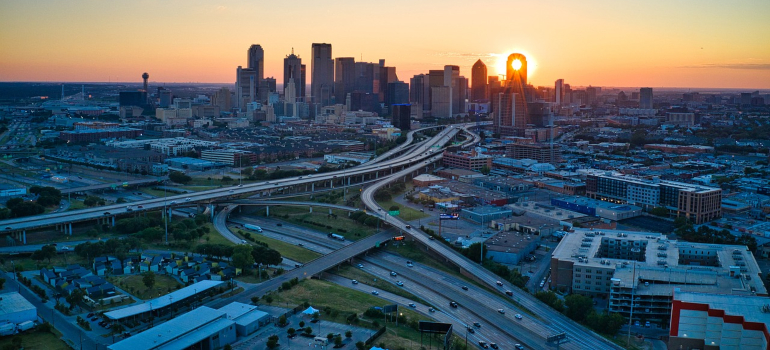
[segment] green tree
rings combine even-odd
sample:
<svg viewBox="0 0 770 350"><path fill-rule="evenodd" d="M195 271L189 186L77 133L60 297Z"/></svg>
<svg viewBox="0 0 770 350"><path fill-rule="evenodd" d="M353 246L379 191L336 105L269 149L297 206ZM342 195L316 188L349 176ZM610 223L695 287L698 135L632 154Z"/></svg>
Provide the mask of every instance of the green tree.
<svg viewBox="0 0 770 350"><path fill-rule="evenodd" d="M485 165L480 168L480 172L485 175L488 175L491 171L491 169L486 165Z"/></svg>
<svg viewBox="0 0 770 350"><path fill-rule="evenodd" d="M255 261L252 255L252 246L247 244L240 244L234 247L232 257L233 265L238 268L245 269L252 266Z"/></svg>
<svg viewBox="0 0 770 350"><path fill-rule="evenodd" d="M69 295L65 297L65 301L69 304L69 309L71 310L83 299L84 295L83 291L79 289L74 289Z"/></svg>
<svg viewBox="0 0 770 350"><path fill-rule="evenodd" d="M543 302L556 310L562 313L564 309L564 305L561 299L559 299L558 295L552 291L540 291L535 293L535 297L539 300Z"/></svg>
<svg viewBox="0 0 770 350"><path fill-rule="evenodd" d="M0 290L2 290L5 282L7 281L3 278L0 278Z"/></svg>
<svg viewBox="0 0 770 350"><path fill-rule="evenodd" d="M650 210L650 214L657 216L663 217L667 217L668 215L668 210L664 207L655 207Z"/></svg>
<svg viewBox="0 0 770 350"><path fill-rule="evenodd" d="M348 329L345 333L345 337L347 338L351 338L352 336L352 332L349 330Z"/></svg>
<svg viewBox="0 0 770 350"><path fill-rule="evenodd" d="M591 298L582 295L576 294L569 294L565 299L565 306L567 307L566 314L568 317L578 322L584 321L589 313L593 310L593 302Z"/></svg>
<svg viewBox="0 0 770 350"><path fill-rule="evenodd" d="M289 336L293 336L296 332L296 329L294 328L288 328L287 333Z"/></svg>
<svg viewBox="0 0 770 350"><path fill-rule="evenodd" d="M155 284L155 275L153 271L148 271L142 274L143 275L142 279L143 283L147 288L147 289L151 289Z"/></svg>
<svg viewBox="0 0 770 350"><path fill-rule="evenodd" d="M360 341L355 344L355 345L357 349L358 350L364 350L365 348L365 343L362 341Z"/></svg>
<svg viewBox="0 0 770 350"><path fill-rule="evenodd" d="M343 342L342 337L338 335L339 336L334 337L334 343L336 347L338 347L343 344L341 343Z"/></svg>
<svg viewBox="0 0 770 350"><path fill-rule="evenodd" d="M312 328L308 326L304 329L304 333L308 334L309 335L313 333L313 332Z"/></svg>
<svg viewBox="0 0 770 350"><path fill-rule="evenodd" d="M171 171L169 174L169 179L174 182L182 184L186 184L192 181L191 177L179 171Z"/></svg>

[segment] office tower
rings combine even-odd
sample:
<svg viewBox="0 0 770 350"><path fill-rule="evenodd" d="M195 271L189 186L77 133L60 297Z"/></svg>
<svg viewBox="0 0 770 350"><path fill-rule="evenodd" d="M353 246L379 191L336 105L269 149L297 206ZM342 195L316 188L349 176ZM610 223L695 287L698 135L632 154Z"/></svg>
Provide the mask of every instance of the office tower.
<svg viewBox="0 0 770 350"><path fill-rule="evenodd" d="M588 105L594 105L596 102L597 91L595 87L590 86L586 88L585 93L585 104Z"/></svg>
<svg viewBox="0 0 770 350"><path fill-rule="evenodd" d="M220 111L230 111L232 108L232 95L229 89L223 86L221 89L215 92L211 102L212 106L218 106L220 109Z"/></svg>
<svg viewBox="0 0 770 350"><path fill-rule="evenodd" d="M379 92L380 102L385 102L389 99L388 94L388 84L399 81L396 72L396 67L389 67L381 66L379 70L380 71L379 78ZM382 64L384 64L384 60L381 60Z"/></svg>
<svg viewBox="0 0 770 350"><path fill-rule="evenodd" d="M421 106L425 103L427 96L427 89L424 87L428 86L427 82L427 78L425 74L414 75L410 80L410 97L409 99L411 104L415 104Z"/></svg>
<svg viewBox="0 0 770 350"><path fill-rule="evenodd" d="M295 83L295 79L289 78L287 84L284 88L285 93L284 98L284 114L287 116L297 116L297 94Z"/></svg>
<svg viewBox="0 0 770 350"><path fill-rule="evenodd" d="M244 111L246 110L246 104L256 101L257 86L257 74L255 69L248 68L244 68L238 65L236 77L236 91L235 95L236 101L235 100L236 106L239 110Z"/></svg>
<svg viewBox="0 0 770 350"><path fill-rule="evenodd" d="M284 92L284 96L287 96L286 89L290 81L293 80L295 91L294 95L295 99L290 101L285 98L286 101L293 103L298 100L303 101L306 94L306 76L305 65L302 64L300 57L294 54L294 50L292 48L292 53L284 58L284 77L283 82Z"/></svg>
<svg viewBox="0 0 770 350"><path fill-rule="evenodd" d="M432 116L438 118L449 118L452 114L452 107L451 86L431 86L431 107L430 111Z"/></svg>
<svg viewBox="0 0 770 350"><path fill-rule="evenodd" d="M356 73L355 60L353 57L343 57L335 59L334 80L334 91L335 103L346 103L347 95L355 90Z"/></svg>
<svg viewBox="0 0 770 350"><path fill-rule="evenodd" d="M163 108L167 108L171 105L172 99L172 95L171 91L162 87L158 87L157 91L158 99L158 107Z"/></svg>
<svg viewBox="0 0 770 350"><path fill-rule="evenodd" d="M402 135L406 131L410 130L411 126L410 115L411 117L411 106L408 104L395 104L391 106L392 112L392 124L402 130Z"/></svg>
<svg viewBox="0 0 770 350"><path fill-rule="evenodd" d="M642 109L652 109L653 107L653 89L651 88L641 88L639 92L639 107Z"/></svg>
<svg viewBox="0 0 770 350"><path fill-rule="evenodd" d="M471 90L471 100L475 102L488 100L487 81L487 74L488 74L486 65L479 59L472 67L471 78L472 83Z"/></svg>
<svg viewBox="0 0 770 350"><path fill-rule="evenodd" d="M375 81L377 81L376 85L379 86L379 81L375 77L375 71L377 78L379 77L379 65L375 63L361 62L355 62L355 86L354 90L365 93L377 93L380 91L375 91Z"/></svg>
<svg viewBox="0 0 770 350"><path fill-rule="evenodd" d="M247 68L255 70L256 74L256 83L258 87L259 84L264 77L264 51L260 45L251 45L247 52Z"/></svg>
<svg viewBox="0 0 770 350"><path fill-rule="evenodd" d="M332 104L332 96L334 88L334 62L332 58L332 45L325 43L313 43L311 49L312 49L311 68L311 98L312 102L324 106L328 106Z"/></svg>
<svg viewBox="0 0 770 350"><path fill-rule="evenodd" d="M564 81L563 79L559 79L555 81L555 96L554 101L557 106L563 103L564 95Z"/></svg>
<svg viewBox="0 0 770 350"><path fill-rule="evenodd" d="M390 108L392 105L403 104L409 104L409 85L404 82L398 81L394 82L388 83L387 88L387 99L384 104Z"/></svg>
<svg viewBox="0 0 770 350"><path fill-rule="evenodd" d="M507 62L507 71L505 84L505 88L500 92L493 96L492 106L494 113L493 123L495 131L504 136L518 136L527 125L531 123L528 112L526 91L527 65L525 56L521 54L515 53L509 56Z"/></svg>
<svg viewBox="0 0 770 350"><path fill-rule="evenodd" d="M269 104L269 98L271 94L276 93L277 89L276 83L276 79L273 77L269 77L267 78L263 78L260 82L258 88L258 98L259 102L265 103Z"/></svg>

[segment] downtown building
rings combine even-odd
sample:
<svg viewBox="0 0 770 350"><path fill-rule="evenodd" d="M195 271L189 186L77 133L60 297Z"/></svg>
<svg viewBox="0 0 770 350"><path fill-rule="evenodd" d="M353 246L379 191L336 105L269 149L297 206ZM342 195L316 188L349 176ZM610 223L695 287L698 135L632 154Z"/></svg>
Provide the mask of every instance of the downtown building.
<svg viewBox="0 0 770 350"><path fill-rule="evenodd" d="M668 210L670 215L676 217L684 217L696 224L702 224L721 217L722 189L693 184L662 180L656 177L652 179L647 179L610 172L603 172L596 170L586 176L586 197L617 203L635 205L648 210L657 207L662 207Z"/></svg>
<svg viewBox="0 0 770 350"><path fill-rule="evenodd" d="M535 160L540 163L546 163L555 164L561 162L561 153L562 155L561 145L554 145L539 143L526 143L516 142L505 145L506 157L514 159L530 159Z"/></svg>
<svg viewBox="0 0 770 350"><path fill-rule="evenodd" d="M311 49L312 53L311 62L311 100L313 104L318 104L322 107L331 105L333 100L334 84L334 61L332 58L332 45L325 43L313 43Z"/></svg>
<svg viewBox="0 0 770 350"><path fill-rule="evenodd" d="M455 153L447 151L444 151L442 161L444 166L450 168L456 168L476 171L480 171L484 166L488 169L492 169L492 156L481 154L475 151L460 151Z"/></svg>
<svg viewBox="0 0 770 350"><path fill-rule="evenodd" d="M591 296L608 297L607 310L643 322L648 321L660 324L667 324L671 318L675 293L690 292L736 296L767 296L767 290L762 281L760 270L753 255L746 246L697 243L670 240L663 234L640 232L630 232L611 230L576 229L571 233L566 234L553 252L551 260L551 289Z"/></svg>

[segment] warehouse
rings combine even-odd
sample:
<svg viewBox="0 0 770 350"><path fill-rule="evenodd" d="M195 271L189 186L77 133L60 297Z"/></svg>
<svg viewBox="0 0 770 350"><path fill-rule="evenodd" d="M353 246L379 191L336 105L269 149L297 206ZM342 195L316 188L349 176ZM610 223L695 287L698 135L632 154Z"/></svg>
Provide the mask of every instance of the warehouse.
<svg viewBox="0 0 770 350"><path fill-rule="evenodd" d="M17 292L10 293L0 294L0 323L5 323L7 322L17 324L28 321L37 321L37 308L33 305Z"/></svg>

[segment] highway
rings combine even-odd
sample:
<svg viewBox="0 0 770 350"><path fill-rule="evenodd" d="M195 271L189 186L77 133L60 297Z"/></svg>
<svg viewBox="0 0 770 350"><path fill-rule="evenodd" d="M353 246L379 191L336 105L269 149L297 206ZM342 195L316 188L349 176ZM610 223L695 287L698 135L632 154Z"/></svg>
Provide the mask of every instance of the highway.
<svg viewBox="0 0 770 350"><path fill-rule="evenodd" d="M392 226L412 236L415 240L431 249L436 253L452 261L462 269L470 273L493 290L497 290L503 296L507 289L513 292L514 296L509 298L516 300L524 307L546 320L548 328L554 330L554 334L566 331L570 344L574 344L583 349L623 349L599 335L569 319L565 316L542 303L531 295L513 286L498 286L495 282L504 280L489 271L436 240L430 240L428 235L416 228L407 229L404 222L394 216L383 216L383 220ZM383 186L416 170L420 166L411 166L365 189L361 195L362 202L372 212L376 213L381 208L373 198L376 191ZM532 329L532 332L543 338L553 334L543 334L541 329ZM441 154L433 157L441 158ZM522 313L519 309L518 313Z"/></svg>
<svg viewBox="0 0 770 350"><path fill-rule="evenodd" d="M350 180L353 177L393 172L400 168L415 164L419 164L426 159L438 159L433 157L438 151L433 146L439 147L450 141L461 129L457 127L450 126L440 132L434 137L413 148L397 158L385 160L382 156L375 160L353 168L320 174L301 176L284 179L217 189L134 202L129 204L134 208L132 212L128 211L126 204L111 205L94 208L83 209L75 211L52 213L30 217L11 219L0 221L0 230L8 232L15 232L35 228L103 218L110 218L118 215L128 214L151 210L156 210L177 205L206 204L226 198L235 198L259 192L275 191L287 187L298 185ZM397 149L384 154L388 156L401 149ZM405 141L401 148L409 146Z"/></svg>

